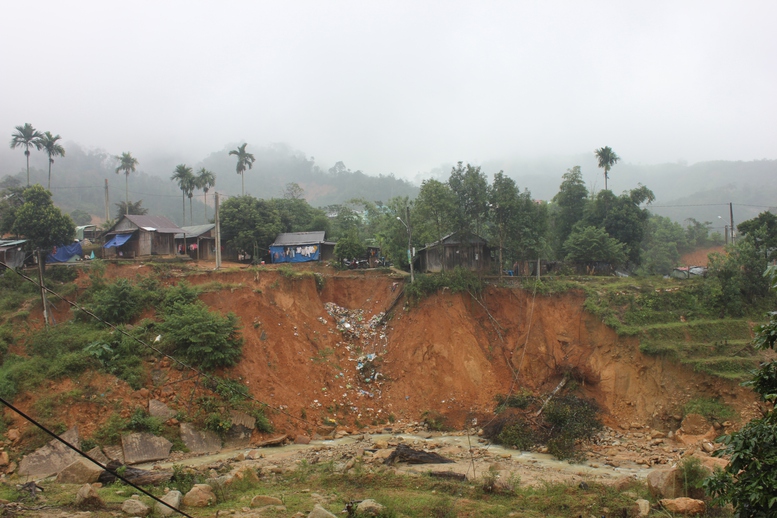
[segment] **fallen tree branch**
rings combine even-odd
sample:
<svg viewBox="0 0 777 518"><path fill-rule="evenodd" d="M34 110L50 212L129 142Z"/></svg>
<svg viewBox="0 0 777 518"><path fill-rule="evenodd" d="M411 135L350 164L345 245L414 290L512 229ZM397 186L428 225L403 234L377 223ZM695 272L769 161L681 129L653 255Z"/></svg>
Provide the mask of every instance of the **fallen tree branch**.
<svg viewBox="0 0 777 518"><path fill-rule="evenodd" d="M559 383L553 391L544 402L542 406L539 410L535 415L535 418L541 414L548 403L553 397L566 383L568 378L565 376Z"/></svg>

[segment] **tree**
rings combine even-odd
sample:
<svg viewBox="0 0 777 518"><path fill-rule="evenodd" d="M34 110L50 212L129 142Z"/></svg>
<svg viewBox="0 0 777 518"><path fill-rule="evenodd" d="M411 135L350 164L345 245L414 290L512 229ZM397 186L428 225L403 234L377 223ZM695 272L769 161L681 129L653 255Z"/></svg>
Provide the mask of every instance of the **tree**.
<svg viewBox="0 0 777 518"><path fill-rule="evenodd" d="M300 185L295 182L287 183L284 189L283 198L295 200L304 198L304 189Z"/></svg>
<svg viewBox="0 0 777 518"><path fill-rule="evenodd" d="M116 220L121 219L122 215L145 215L149 212L147 208L142 207L143 200L136 202L130 202L128 206L124 201L115 204L117 207L116 216Z"/></svg>
<svg viewBox="0 0 777 518"><path fill-rule="evenodd" d="M205 220L207 223L207 194L210 189L215 186L215 177L214 173L208 170L203 167L198 172L196 179L196 186L202 190L204 194L205 213L206 217Z"/></svg>
<svg viewBox="0 0 777 518"><path fill-rule="evenodd" d="M414 213L419 224L417 226L418 230L417 234L419 238L426 242L433 242L438 241L441 248L442 238L450 232L453 225L456 212L456 198L449 185L433 179L423 181L416 201ZM443 269L446 262L443 261Z"/></svg>
<svg viewBox="0 0 777 518"><path fill-rule="evenodd" d="M220 207L220 220L222 237L228 246L236 250L253 253L256 248L261 252L269 251L269 245L273 243L278 233L282 231L281 220L276 210L267 202L248 195L228 198Z"/></svg>
<svg viewBox="0 0 777 518"><path fill-rule="evenodd" d="M22 236L28 240L28 249L40 249L43 253L47 253L55 246L72 243L75 235L75 226L70 216L64 214L51 202L51 193L38 184L24 190L22 196L24 201L15 214L15 218L11 230L15 235Z"/></svg>
<svg viewBox="0 0 777 518"><path fill-rule="evenodd" d="M242 186L241 195L245 196L244 181L244 173L247 169L251 169L255 159L254 155L246 151L247 143L244 143L235 150L229 151L229 156L237 156L236 172L241 175L241 180Z"/></svg>
<svg viewBox="0 0 777 518"><path fill-rule="evenodd" d="M26 157L27 167L27 187L30 187L30 168L29 164L30 154L30 147L34 147L37 151L41 149L41 133L34 128L31 124L26 123L22 126L15 126L16 132L12 134L12 138L10 142L10 149L20 148L18 147L24 148L24 153Z"/></svg>
<svg viewBox="0 0 777 518"><path fill-rule="evenodd" d="M588 197L588 191L583 180L580 166L574 166L563 175L559 191L552 200L558 206L554 218L554 231L559 254L564 243L571 233L575 224L582 220Z"/></svg>
<svg viewBox="0 0 777 518"><path fill-rule="evenodd" d="M688 250L686 233L680 224L671 220L670 218L657 215L651 215L647 223L647 227L642 244L641 266L645 273L656 275L669 275L679 263L681 253Z"/></svg>
<svg viewBox="0 0 777 518"><path fill-rule="evenodd" d="M777 412L774 407L777 396L777 361L772 359L762 363L754 378L749 384L770 407L761 418L752 420L739 431L717 439L725 446L715 452L716 456L730 456L730 461L723 470L718 470L704 482L705 489L716 505L732 504L739 518L749 518L774 516L777 511ZM777 343L777 312L770 312L768 324L757 327L753 344L756 349L762 351L774 350ZM770 266L764 275L770 282L771 289L777 291L777 267Z"/></svg>
<svg viewBox="0 0 777 518"><path fill-rule="evenodd" d="M519 209L518 204L519 194L519 190L514 181L501 171L495 175L493 184L489 191L489 203L493 217L495 229L499 244L499 267L500 275L504 271L503 258L503 253L505 242L509 234L513 234L518 230L515 225Z"/></svg>
<svg viewBox="0 0 777 518"><path fill-rule="evenodd" d="M126 207L129 208L128 189L128 178L131 173L136 171L136 167L138 163L138 160L132 156L130 152L125 152L115 158L119 160L119 164L115 171L118 174L123 171L125 175L125 199Z"/></svg>
<svg viewBox="0 0 777 518"><path fill-rule="evenodd" d="M579 224L575 228L565 243L564 248L567 253L566 260L577 263L590 264L600 262L615 266L625 263L626 255L624 249L625 245L617 240L609 236L607 232L601 228Z"/></svg>
<svg viewBox="0 0 777 518"><path fill-rule="evenodd" d="M598 160L598 167L604 169L605 185L605 190L608 190L607 182L609 177L609 170L621 159L608 145L599 149L595 150L595 155Z"/></svg>
<svg viewBox="0 0 777 518"><path fill-rule="evenodd" d="M188 193L193 189L193 185L195 181L195 178L192 172L192 169L184 164L179 164L175 169L173 174L170 179L177 182L179 187L182 192L182 199L183 221L182 226L185 226L185 200Z"/></svg>
<svg viewBox="0 0 777 518"><path fill-rule="evenodd" d="M81 209L76 209L71 211L70 215L76 225L81 226L90 224L92 220L92 215L85 211Z"/></svg>
<svg viewBox="0 0 777 518"><path fill-rule="evenodd" d="M759 253L763 254L766 259L770 261L777 259L777 215L767 211L761 213L755 218L740 223L737 228L741 236L753 236L754 240L754 245Z"/></svg>
<svg viewBox="0 0 777 518"><path fill-rule="evenodd" d="M488 214L488 182L485 174L481 172L480 167L475 167L469 164L465 168L460 161L456 167L452 168L448 183L456 197L457 205L457 230L478 235L482 233Z"/></svg>
<svg viewBox="0 0 777 518"><path fill-rule="evenodd" d="M65 157L65 149L56 142L62 138L58 135L54 136L47 130L40 138L40 148L44 150L48 156L49 161L48 178L48 184L47 189L51 189L51 169L54 162L54 157Z"/></svg>
<svg viewBox="0 0 777 518"><path fill-rule="evenodd" d="M337 241L334 251L334 255L341 263L343 259L360 259L364 257L366 253L366 248L363 242L359 238L358 233L354 230L352 230L344 237Z"/></svg>

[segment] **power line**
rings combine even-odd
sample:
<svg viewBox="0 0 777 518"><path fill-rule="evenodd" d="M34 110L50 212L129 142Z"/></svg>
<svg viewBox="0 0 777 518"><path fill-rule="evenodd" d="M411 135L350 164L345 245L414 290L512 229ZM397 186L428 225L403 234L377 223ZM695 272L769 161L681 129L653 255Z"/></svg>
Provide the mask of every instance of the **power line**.
<svg viewBox="0 0 777 518"><path fill-rule="evenodd" d="M71 444L55 433L29 416L0 396L0 402L18 414L23 418L37 427L83 457L94 463L103 469L157 502L162 504L185 517L189 518L193 518L192 516L155 496L127 479L116 471L112 470L107 466L103 464L99 461L93 458L79 448Z"/></svg>

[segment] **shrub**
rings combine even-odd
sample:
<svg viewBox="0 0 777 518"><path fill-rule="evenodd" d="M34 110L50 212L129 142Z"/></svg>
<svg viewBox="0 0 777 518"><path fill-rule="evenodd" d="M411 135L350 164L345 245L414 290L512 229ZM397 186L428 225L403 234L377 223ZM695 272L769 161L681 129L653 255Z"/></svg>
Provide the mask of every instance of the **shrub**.
<svg viewBox="0 0 777 518"><path fill-rule="evenodd" d="M146 411L141 408L137 408L131 416L127 424L127 428L136 432L146 432L158 435L162 433L162 421L158 418L150 416Z"/></svg>
<svg viewBox="0 0 777 518"><path fill-rule="evenodd" d="M724 421L733 417L736 415L731 407L714 399L704 398L697 398L691 400L683 406L683 411L684 415L693 414L700 414L710 421Z"/></svg>
<svg viewBox="0 0 777 518"><path fill-rule="evenodd" d="M231 313L224 316L214 312L210 312L204 304L198 302L194 304L184 304L176 303L172 311L168 312L163 323L158 326L165 342L175 353L180 355L190 362L204 369L213 369L235 365L242 352L242 337L240 337L237 317Z"/></svg>
<svg viewBox="0 0 777 518"><path fill-rule="evenodd" d="M171 287L166 290L162 304L163 311L169 311L173 310L176 304L181 304L186 305L195 303L198 299L199 290L192 287L187 281L182 281L176 286Z"/></svg>
<svg viewBox="0 0 777 518"><path fill-rule="evenodd" d="M421 417L423 423L429 430L438 431L446 431L450 429L447 423L447 419L448 418L436 411L431 410L423 413Z"/></svg>
<svg viewBox="0 0 777 518"><path fill-rule="evenodd" d="M128 323L137 316L142 310L144 306L144 292L134 286L131 282L126 279L118 279L117 281L107 286L93 295L91 307L93 312L100 318L114 324Z"/></svg>
<svg viewBox="0 0 777 518"><path fill-rule="evenodd" d="M89 344L84 348L84 352L91 357L100 362L105 371L127 382L135 390L142 388L145 375L140 350L141 346L131 338L117 332L107 340L98 340ZM138 332L143 331L137 326Z"/></svg>
<svg viewBox="0 0 777 518"><path fill-rule="evenodd" d="M506 446L511 446L521 450L529 450L536 442L536 434L530 425L524 419L517 419L516 421L503 427L501 432L497 436L497 442Z"/></svg>
<svg viewBox="0 0 777 518"><path fill-rule="evenodd" d="M109 417L107 421L94 432L92 439L103 445L112 445L120 443L122 432L127 429L128 424L128 420L124 419L118 414L114 413Z"/></svg>
<svg viewBox="0 0 777 518"><path fill-rule="evenodd" d="M558 396L549 402L545 409L543 416L545 424L545 442L551 454L562 460L576 457L575 447L577 440L588 440L592 438L602 429L602 424L598 419L598 408L594 402L582 399L572 395Z"/></svg>
<svg viewBox="0 0 777 518"><path fill-rule="evenodd" d="M689 497L696 498L704 497L703 482L711 475L711 471L702 464L701 459L690 456L684 458L678 465L678 467L683 486L684 494Z"/></svg>
<svg viewBox="0 0 777 518"><path fill-rule="evenodd" d="M450 289L452 293L468 292L474 295L479 294L483 288L483 283L476 273L456 266L454 270L438 273L417 275L413 283L406 284L405 291L410 301L416 303L426 296L433 294L442 288L446 288Z"/></svg>

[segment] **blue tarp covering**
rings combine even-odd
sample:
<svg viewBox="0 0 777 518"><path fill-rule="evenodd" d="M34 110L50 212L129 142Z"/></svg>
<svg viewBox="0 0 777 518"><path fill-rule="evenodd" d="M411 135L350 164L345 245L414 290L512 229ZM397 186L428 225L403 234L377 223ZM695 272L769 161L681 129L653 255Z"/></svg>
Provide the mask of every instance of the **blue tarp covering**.
<svg viewBox="0 0 777 518"><path fill-rule="evenodd" d="M125 243L131 238L132 234L117 234L111 239L105 243L104 248L117 247L121 246Z"/></svg>
<svg viewBox="0 0 777 518"><path fill-rule="evenodd" d="M70 261L73 257L81 257L83 254L81 243L77 242L71 245L64 245L58 246L50 253L46 256L46 263L62 263Z"/></svg>
<svg viewBox="0 0 777 518"><path fill-rule="evenodd" d="M270 251L273 263L298 263L316 261L320 260L320 246L316 244L314 245L286 246L271 246Z"/></svg>

